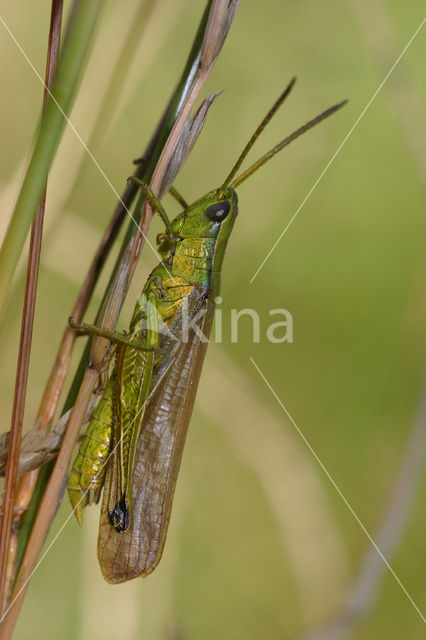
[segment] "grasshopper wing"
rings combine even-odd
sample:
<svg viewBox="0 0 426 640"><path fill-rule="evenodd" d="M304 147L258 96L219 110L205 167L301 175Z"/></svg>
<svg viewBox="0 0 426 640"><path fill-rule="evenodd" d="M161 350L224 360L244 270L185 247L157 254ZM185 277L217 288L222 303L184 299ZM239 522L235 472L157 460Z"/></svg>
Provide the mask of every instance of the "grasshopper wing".
<svg viewBox="0 0 426 640"><path fill-rule="evenodd" d="M118 532L110 525L108 505L112 484L111 467L107 473L100 523L98 545L98 558L105 579L112 583L118 583L151 573L160 560L167 532L173 497L187 431L193 407L207 345L194 330L190 328L186 341L180 341L171 361L154 383L153 390L148 401L135 455L132 495L133 511L133 525L130 531ZM214 305L209 299L201 298L198 307L199 318L196 325L208 339L210 334Z"/></svg>

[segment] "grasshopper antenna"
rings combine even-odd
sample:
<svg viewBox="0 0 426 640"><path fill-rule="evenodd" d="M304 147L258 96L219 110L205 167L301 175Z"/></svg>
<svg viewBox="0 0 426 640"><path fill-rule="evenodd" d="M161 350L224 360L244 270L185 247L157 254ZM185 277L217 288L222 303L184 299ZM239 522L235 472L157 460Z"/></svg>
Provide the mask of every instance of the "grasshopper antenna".
<svg viewBox="0 0 426 640"><path fill-rule="evenodd" d="M347 99L329 108L293 132L260 158L229 185L235 189L250 176L273 157L276 154L293 141L313 127L334 113L347 103Z"/></svg>
<svg viewBox="0 0 426 640"><path fill-rule="evenodd" d="M223 189L227 187L236 174L252 147L254 143L290 93L296 81L296 77L293 77L288 85L278 99L271 108L249 140L231 171L224 182L221 188Z"/></svg>
<svg viewBox="0 0 426 640"><path fill-rule="evenodd" d="M299 128L283 140L267 153L259 159L237 178L232 182L240 167L257 139L290 93L296 81L296 77L293 77L290 82L266 115L261 122L249 140L220 189L222 190L229 186L235 188L238 186L282 149L298 137L332 114L346 104L347 99L331 107Z"/></svg>

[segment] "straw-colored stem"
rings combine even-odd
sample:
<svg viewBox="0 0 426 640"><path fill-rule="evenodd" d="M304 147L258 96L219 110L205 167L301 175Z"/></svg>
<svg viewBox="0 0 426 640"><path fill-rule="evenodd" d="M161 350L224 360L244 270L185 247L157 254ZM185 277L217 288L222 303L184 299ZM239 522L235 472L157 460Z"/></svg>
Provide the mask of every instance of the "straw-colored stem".
<svg viewBox="0 0 426 640"><path fill-rule="evenodd" d="M4 616L0 630L0 640L5 640L10 637L16 622L28 584L37 565L37 560L42 547L59 504L61 490L76 440L98 377L99 372L108 347L108 342L105 338L95 337L92 342L90 365L87 369L74 407L71 413L66 432L52 473L43 495L20 568L7 612ZM108 318L105 314L101 321L106 329L112 329L115 325L118 316L124 283L127 277L127 271L118 271L107 300Z"/></svg>
<svg viewBox="0 0 426 640"><path fill-rule="evenodd" d="M64 331L62 338L38 411L36 421L39 429L44 429L49 426L54 416L71 360L71 356L76 337L75 332L67 325ZM73 308L72 315L77 321L81 321L91 297L104 263L111 247L121 227L126 212L120 207L115 210L94 257ZM19 479L15 503L13 529L13 544L10 545L16 555L18 547L17 539L21 521L28 508L39 473L39 468L22 475ZM24 540L19 546L24 547Z"/></svg>
<svg viewBox="0 0 426 640"><path fill-rule="evenodd" d="M25 293L22 316L21 331L10 435L0 533L0 600L2 614L6 608L11 588L14 570L15 553L11 553L11 549L16 550L16 540L12 540L12 527L19 459L19 455L29 367L37 288L46 197L46 183L32 228L29 252ZM63 9L63 0L52 0L50 28L49 32L43 104L45 110L48 96L48 90L52 84L58 61Z"/></svg>
<svg viewBox="0 0 426 640"><path fill-rule="evenodd" d="M79 432L81 423L85 415L85 401L89 402L97 380L98 372L94 369L88 369L85 378L85 383L81 389L76 406L71 415L67 430L50 479L43 497L29 541L24 559L22 563L12 595L10 607L3 621L0 636L2 640L10 637L18 617L29 581L36 567L39 554L49 530L51 521L57 509L60 488L67 470L76 439Z"/></svg>

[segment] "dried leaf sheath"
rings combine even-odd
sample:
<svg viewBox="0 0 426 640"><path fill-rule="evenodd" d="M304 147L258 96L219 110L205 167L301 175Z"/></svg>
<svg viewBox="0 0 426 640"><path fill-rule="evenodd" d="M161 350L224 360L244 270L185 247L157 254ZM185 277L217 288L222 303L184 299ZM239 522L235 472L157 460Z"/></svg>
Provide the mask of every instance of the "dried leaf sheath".
<svg viewBox="0 0 426 640"><path fill-rule="evenodd" d="M141 575L147 575L153 570L160 560L165 540L174 492L184 444L207 346L191 330L186 343L182 343L171 366L166 370L149 401L145 415L143 430L140 435L135 454L132 501L133 505L133 525L131 531L119 533L110 524L109 511L110 495L114 496L114 471L109 467L105 483L105 489L99 530L98 555L104 577L110 582L116 583L125 581ZM199 322L202 331L207 337L210 333L214 304L206 300L206 312Z"/></svg>

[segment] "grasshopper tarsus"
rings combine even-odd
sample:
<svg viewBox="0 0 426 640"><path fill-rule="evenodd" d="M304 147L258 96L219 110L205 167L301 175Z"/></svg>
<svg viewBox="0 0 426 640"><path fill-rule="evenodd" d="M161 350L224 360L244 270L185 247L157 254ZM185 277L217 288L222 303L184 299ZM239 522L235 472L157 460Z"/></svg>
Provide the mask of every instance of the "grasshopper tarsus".
<svg viewBox="0 0 426 640"><path fill-rule="evenodd" d="M164 223L166 228L167 234L171 240L175 240L175 235L173 229L172 224L165 210L160 201L151 189L150 185L146 183L142 180L135 176L130 176L127 180L127 184L129 185L133 183L137 184L144 194L153 209L159 214L162 219Z"/></svg>
<svg viewBox="0 0 426 640"><path fill-rule="evenodd" d="M143 157L141 157L139 158L133 159L132 163L136 165L142 165L146 166L148 165L148 161Z"/></svg>
<svg viewBox="0 0 426 640"><path fill-rule="evenodd" d="M79 335L87 335L87 331L82 329L82 325L80 323L76 323L73 316L69 316L68 319L68 323L71 328L75 330L78 334Z"/></svg>

